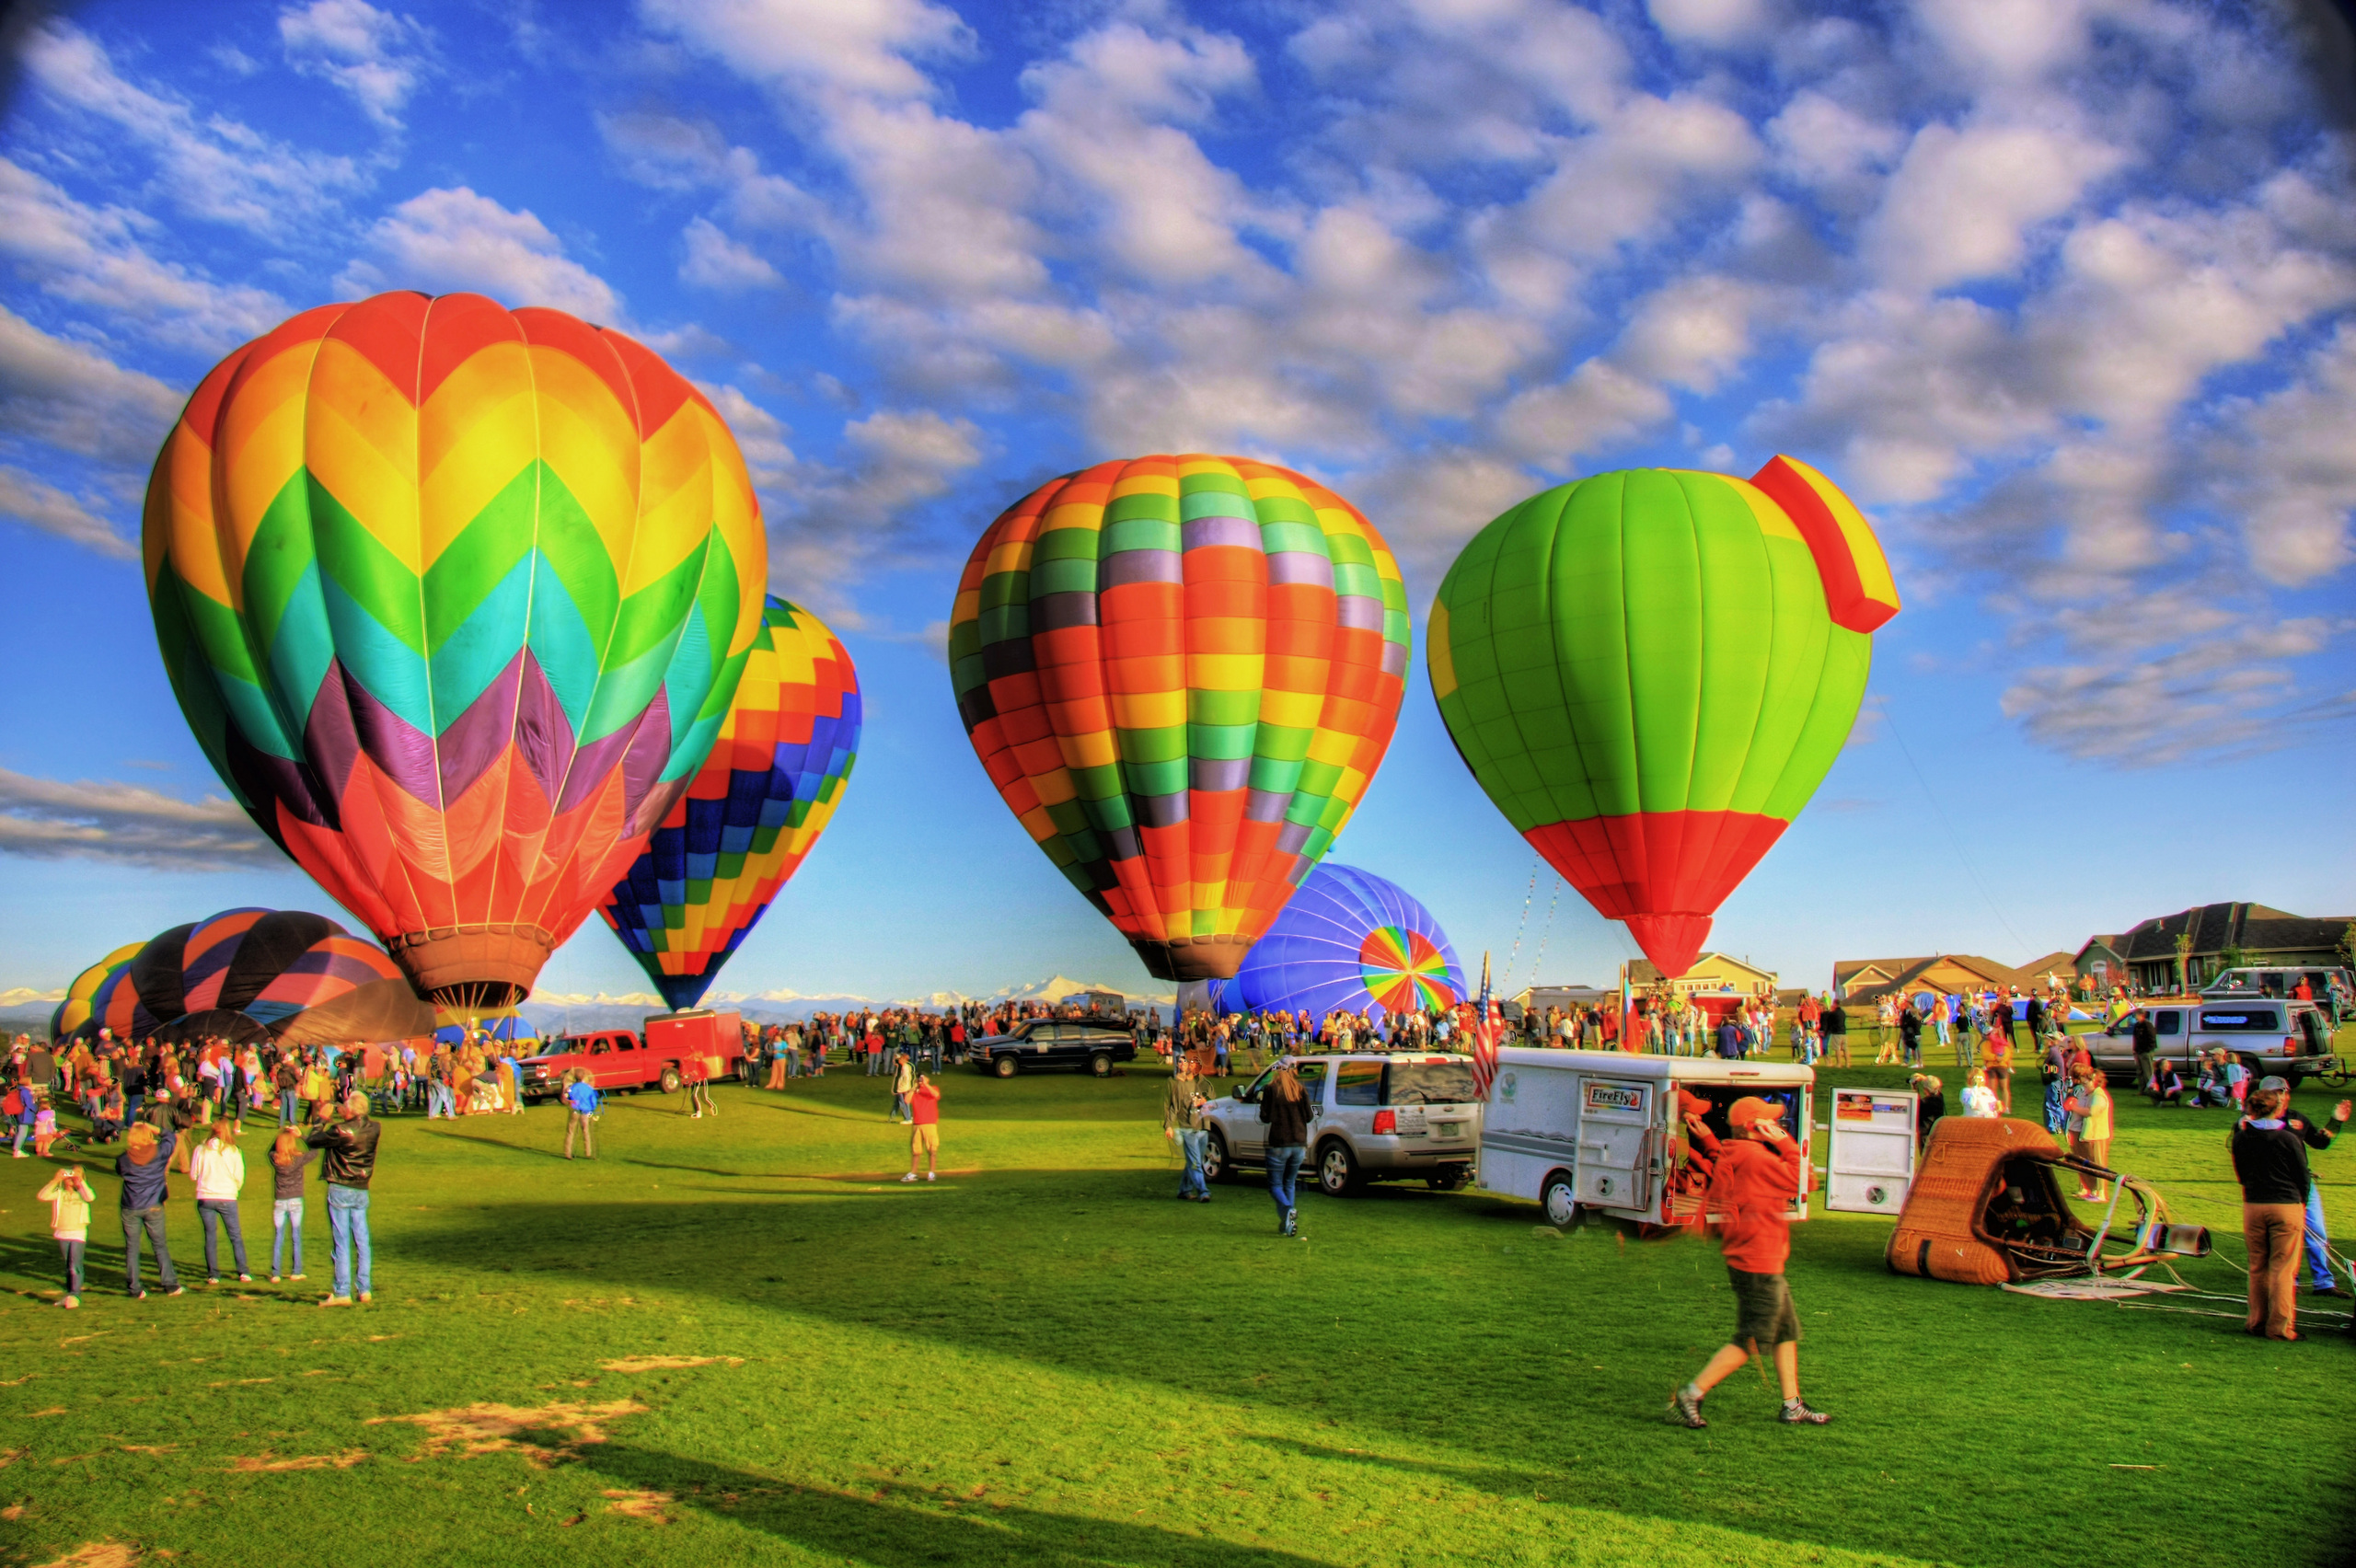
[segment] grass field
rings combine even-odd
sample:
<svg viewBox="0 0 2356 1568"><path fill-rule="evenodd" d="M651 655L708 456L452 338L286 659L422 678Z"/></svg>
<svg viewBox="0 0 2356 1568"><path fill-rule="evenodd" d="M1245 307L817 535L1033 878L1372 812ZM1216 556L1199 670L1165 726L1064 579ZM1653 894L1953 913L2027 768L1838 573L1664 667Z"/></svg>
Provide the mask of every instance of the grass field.
<svg viewBox="0 0 2356 1568"><path fill-rule="evenodd" d="M1113 1078L946 1077L943 1182L900 1186L906 1147L875 1081L840 1069L786 1096L723 1088L718 1120L688 1120L659 1095L610 1102L596 1164L560 1161L561 1114L387 1124L374 1204L377 1305L328 1311L325 1205L312 1190L307 1285L205 1287L188 1184L174 1179L173 1247L190 1294L133 1303L122 1296L111 1175L99 1176L93 1286L79 1312L60 1312L37 1160L0 1164L0 1562L650 1563L1396 1564L1910 1562L2079 1565L2341 1562L2356 1544L2348 1393L2356 1343L2333 1333L2291 1346L2246 1340L2233 1319L2042 1301L1889 1275L1880 1262L1889 1221L1836 1216L1799 1227L1792 1267L1809 1397L1838 1418L1815 1431L1774 1425L1773 1390L1746 1370L1714 1394L1705 1433L1664 1424L1666 1392L1726 1338L1732 1313L1715 1249L1693 1239L1643 1243L1597 1225L1558 1236L1528 1204L1402 1188L1302 1205L1305 1241L1279 1242L1264 1191L1227 1186L1210 1206L1182 1205L1158 1124L1159 1070ZM2154 1113L2122 1101L2115 1157L2241 1251L2221 1113ZM2317 1159L2344 1227L2356 1141ZM2239 1289L2224 1255L2186 1270L2209 1288ZM244 1217L267 1251L267 1185ZM1856 1068L1832 1080L1896 1085L1900 1072Z"/></svg>

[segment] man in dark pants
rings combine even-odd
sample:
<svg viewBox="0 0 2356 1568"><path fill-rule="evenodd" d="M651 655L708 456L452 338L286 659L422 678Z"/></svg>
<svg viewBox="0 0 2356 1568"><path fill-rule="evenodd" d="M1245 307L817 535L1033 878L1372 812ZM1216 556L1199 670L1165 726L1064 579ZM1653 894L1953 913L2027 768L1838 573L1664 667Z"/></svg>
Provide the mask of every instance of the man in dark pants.
<svg viewBox="0 0 2356 1568"><path fill-rule="evenodd" d="M2027 1000L2026 1010L2026 1020L2030 1036L2030 1049L2033 1054L2038 1048L2038 1042L2043 1037L2046 1011L2042 997L2033 993Z"/></svg>
<svg viewBox="0 0 2356 1568"><path fill-rule="evenodd" d="M2132 1049L2136 1064L2136 1080L2138 1089L2147 1091L2151 1090L2154 1075L2154 1060L2156 1050L2156 1031L2145 1009L2140 1008L2134 1010L2131 1032Z"/></svg>

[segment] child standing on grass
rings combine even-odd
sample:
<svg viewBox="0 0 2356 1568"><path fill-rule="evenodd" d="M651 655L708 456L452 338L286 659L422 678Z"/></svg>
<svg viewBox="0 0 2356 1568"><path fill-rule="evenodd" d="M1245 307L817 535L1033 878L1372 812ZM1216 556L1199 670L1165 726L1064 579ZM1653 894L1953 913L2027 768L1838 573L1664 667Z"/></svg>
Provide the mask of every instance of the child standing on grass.
<svg viewBox="0 0 2356 1568"><path fill-rule="evenodd" d="M921 1155L926 1163L924 1180L929 1182L936 1180L939 1142L938 1125L940 1094L929 1075L919 1075L908 1097L911 1120L910 1169L901 1181L909 1183L917 1182L917 1161Z"/></svg>
<svg viewBox="0 0 2356 1568"><path fill-rule="evenodd" d="M37 1193L38 1200L51 1203L52 1237L60 1248L65 1266L65 1286L60 1307L70 1309L78 1308L83 1283L83 1265L90 1208L95 1196L79 1166L68 1166L52 1178Z"/></svg>
<svg viewBox="0 0 2356 1568"><path fill-rule="evenodd" d="M305 1279L302 1228L305 1206L305 1182L306 1168L318 1156L317 1151L305 1147L303 1135L290 1125L281 1127L270 1153L273 1175L272 1246L270 1281L280 1282L282 1248L287 1252L292 1270L287 1276L297 1281Z"/></svg>
<svg viewBox="0 0 2356 1568"><path fill-rule="evenodd" d="M1673 1423L1697 1430L1709 1424L1700 1411L1703 1398L1762 1344L1771 1348L1783 1396L1779 1423L1822 1425L1831 1418L1807 1406L1801 1396L1797 1365L1798 1318L1783 1272L1789 1257L1788 1206L1802 1193L1806 1168L1797 1145L1781 1125L1782 1105L1747 1095L1728 1107L1728 1122L1737 1136L1722 1146L1699 1215L1723 1214L1719 1233L1738 1312L1733 1341L1719 1350L1696 1378L1673 1392L1669 1413Z"/></svg>

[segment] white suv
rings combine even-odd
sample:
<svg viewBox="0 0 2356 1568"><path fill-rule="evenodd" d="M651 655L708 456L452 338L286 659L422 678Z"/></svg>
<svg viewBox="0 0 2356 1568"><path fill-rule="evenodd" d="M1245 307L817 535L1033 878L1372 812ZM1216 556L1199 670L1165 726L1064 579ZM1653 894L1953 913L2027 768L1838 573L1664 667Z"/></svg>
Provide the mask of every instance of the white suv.
<svg viewBox="0 0 2356 1568"><path fill-rule="evenodd" d="M1369 1181L1416 1177L1438 1191L1464 1186L1479 1151L1483 1111L1469 1056L1455 1055L1365 1053L1288 1057L1310 1100L1309 1167L1320 1191L1333 1196L1354 1195ZM1214 1181L1231 1180L1240 1167L1265 1165L1266 1124L1260 1120L1260 1101L1275 1078L1273 1066L1247 1086L1209 1103L1206 1173Z"/></svg>

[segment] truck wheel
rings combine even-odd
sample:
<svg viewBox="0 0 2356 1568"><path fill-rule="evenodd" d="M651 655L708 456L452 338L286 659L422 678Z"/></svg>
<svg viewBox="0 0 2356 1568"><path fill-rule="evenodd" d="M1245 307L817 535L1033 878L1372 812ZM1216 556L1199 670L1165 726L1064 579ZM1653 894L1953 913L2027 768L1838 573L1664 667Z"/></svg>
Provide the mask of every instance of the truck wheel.
<svg viewBox="0 0 2356 1568"><path fill-rule="evenodd" d="M1549 1223L1560 1228L1569 1229L1578 1222L1578 1206L1571 1176L1568 1172L1557 1171L1549 1175L1542 1189L1542 1207Z"/></svg>
<svg viewBox="0 0 2356 1568"><path fill-rule="evenodd" d="M1347 1146L1336 1140L1326 1143L1319 1151L1317 1162L1317 1178L1320 1190L1329 1196L1355 1196L1363 1189L1364 1180L1354 1157Z"/></svg>
<svg viewBox="0 0 2356 1568"><path fill-rule="evenodd" d="M1105 1078L1110 1076L1112 1069L1112 1059L1108 1054L1097 1053L1090 1058L1090 1070L1096 1078Z"/></svg>
<svg viewBox="0 0 2356 1568"><path fill-rule="evenodd" d="M662 1070L659 1081L660 1090L666 1095L677 1092L682 1085L681 1076L676 1066L666 1064Z"/></svg>
<svg viewBox="0 0 2356 1568"><path fill-rule="evenodd" d="M1210 1129L1202 1159L1203 1169L1207 1181L1211 1182L1229 1183L1236 1180L1237 1173L1230 1158L1223 1134L1215 1127Z"/></svg>
<svg viewBox="0 0 2356 1568"><path fill-rule="evenodd" d="M2249 1083L2254 1088L2261 1077L2265 1076L2267 1070L2255 1055L2242 1055L2237 1057L2240 1064L2249 1075Z"/></svg>
<svg viewBox="0 0 2356 1568"><path fill-rule="evenodd" d="M1002 1079L1011 1078L1018 1073L1020 1065L1015 1056L1010 1053L992 1057L991 1066L997 1077Z"/></svg>

